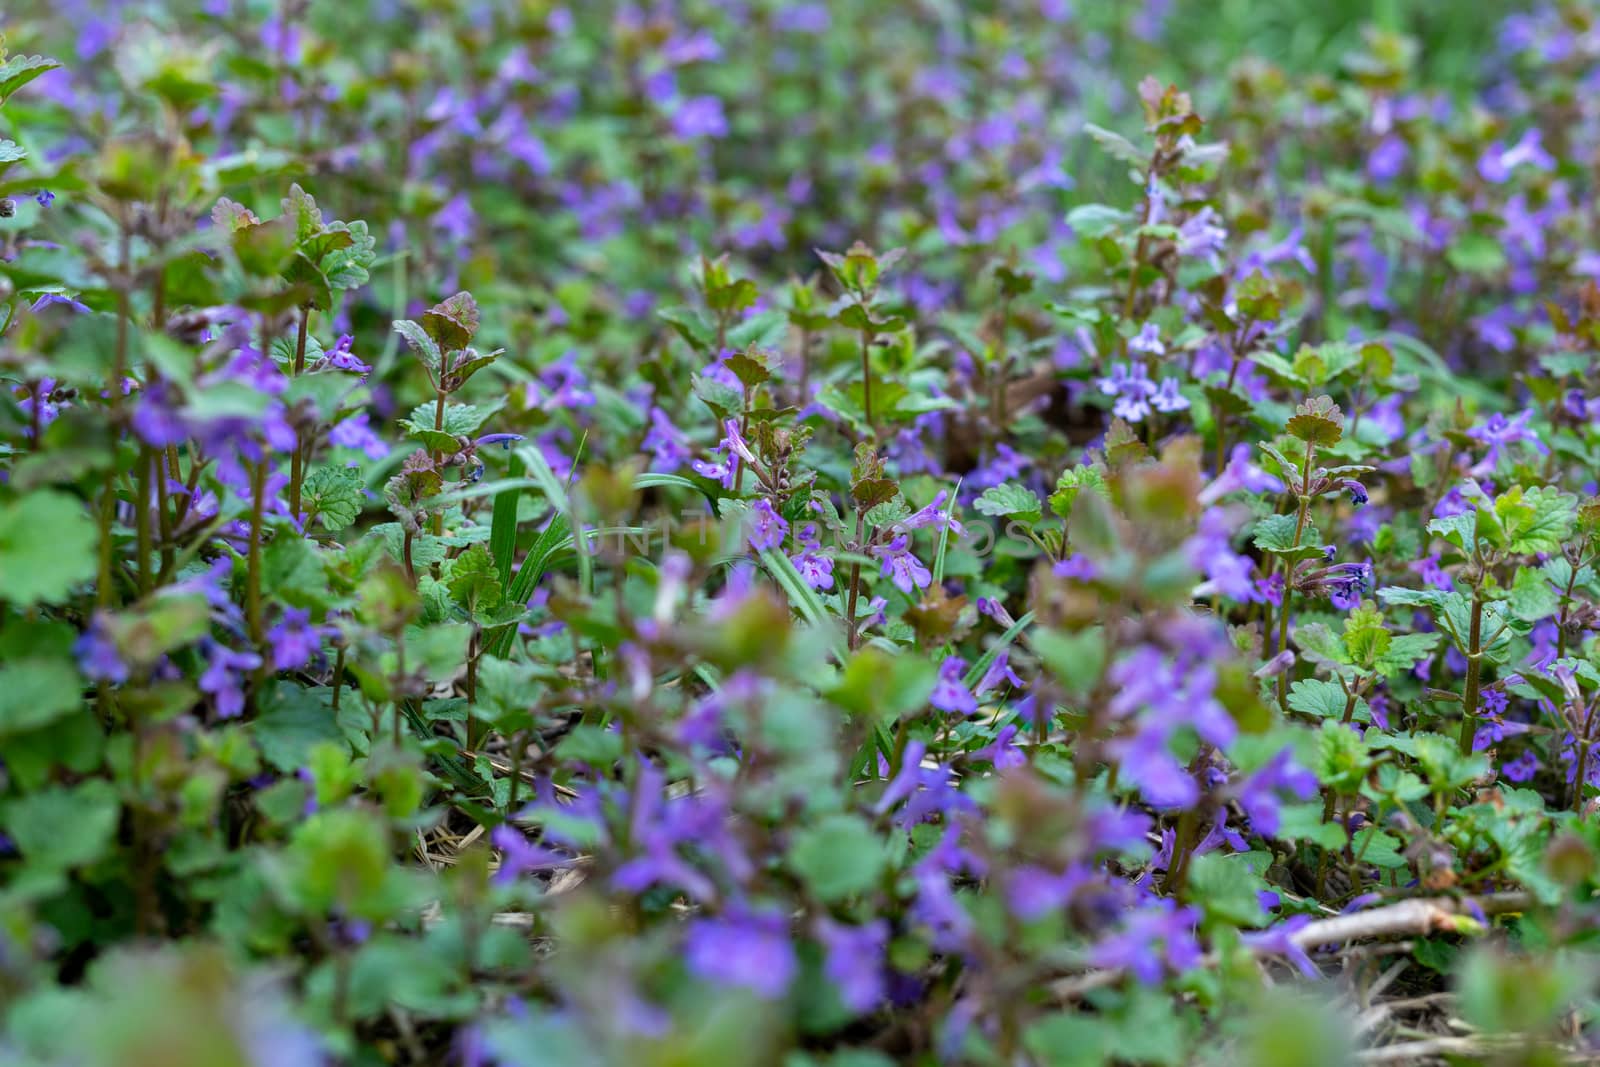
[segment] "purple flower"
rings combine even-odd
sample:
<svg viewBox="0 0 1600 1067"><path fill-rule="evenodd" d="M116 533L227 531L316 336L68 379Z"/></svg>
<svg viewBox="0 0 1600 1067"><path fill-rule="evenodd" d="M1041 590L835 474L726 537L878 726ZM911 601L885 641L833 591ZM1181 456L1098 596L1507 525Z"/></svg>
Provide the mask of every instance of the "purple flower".
<svg viewBox="0 0 1600 1067"><path fill-rule="evenodd" d="M669 120L673 131L677 137L687 140L702 138L721 138L728 134L729 128L721 100L711 96L699 96L684 100L672 113Z"/></svg>
<svg viewBox="0 0 1600 1067"><path fill-rule="evenodd" d="M510 824L501 824L492 831L491 842L502 853L500 863L493 880L499 884L508 884L524 873L559 869L569 866L572 861L570 857L530 842L525 835Z"/></svg>
<svg viewBox="0 0 1600 1067"><path fill-rule="evenodd" d="M207 664L198 681L199 689L212 697L217 715L222 718L232 718L242 713L245 699L244 686L250 673L262 666L262 658L251 652L237 652L208 638L201 646Z"/></svg>
<svg viewBox="0 0 1600 1067"><path fill-rule="evenodd" d="M685 957L689 970L698 977L716 984L746 988L765 1000L781 998L787 990L797 965L786 922L781 916L732 911L724 917L697 919L688 924L685 947Z"/></svg>
<svg viewBox="0 0 1600 1067"><path fill-rule="evenodd" d="M688 437L675 426L665 412L658 406L652 406L650 413L650 428L641 445L643 450L653 455L652 470L668 473L676 472L689 460Z"/></svg>
<svg viewBox="0 0 1600 1067"><path fill-rule="evenodd" d="M1257 953L1282 956L1290 962L1307 978L1318 979L1322 977L1322 973L1305 951L1294 939L1294 935L1312 921L1311 916L1302 914L1294 916L1264 931L1242 933L1241 942Z"/></svg>
<svg viewBox="0 0 1600 1067"><path fill-rule="evenodd" d="M1244 603L1260 600L1253 577L1254 562L1234 552L1231 545L1232 525L1223 509L1212 507L1203 512L1196 532L1184 545L1189 563L1203 574L1207 580L1196 590L1196 595L1205 596L1216 593Z"/></svg>
<svg viewBox="0 0 1600 1067"><path fill-rule="evenodd" d="M1161 338L1159 329L1155 323L1147 322L1134 337L1129 340L1127 347L1129 351L1150 355L1163 355L1167 350ZM1142 369L1142 364L1138 366Z"/></svg>
<svg viewBox="0 0 1600 1067"><path fill-rule="evenodd" d="M360 451L369 459L383 459L388 455L389 449L371 428L367 411L361 411L334 424L329 434L329 441L336 446Z"/></svg>
<svg viewBox="0 0 1600 1067"><path fill-rule="evenodd" d="M833 984L844 1006L857 1013L871 1011L884 997L886 990L884 960L889 932L887 921L876 919L863 926L850 926L825 918L818 923L817 934L825 950L824 974Z"/></svg>
<svg viewBox="0 0 1600 1067"><path fill-rule="evenodd" d="M971 753L971 759L988 762L997 770L1021 765L1027 762L1027 757L1015 740L1020 731L1015 723L1007 725L1000 730L991 744Z"/></svg>
<svg viewBox="0 0 1600 1067"><path fill-rule="evenodd" d="M94 681L118 684L127 680L129 672L111 635L104 616L98 613L90 620L88 627L78 638L73 648L80 668L86 677Z"/></svg>
<svg viewBox="0 0 1600 1067"><path fill-rule="evenodd" d="M825 590L831 589L834 584L834 559L822 552L815 523L802 527L797 536L803 551L789 558L805 582L814 589Z"/></svg>
<svg viewBox="0 0 1600 1067"><path fill-rule="evenodd" d="M271 650L274 670L281 671L296 669L305 665L318 652L320 645L320 636L316 628L309 623L309 611L289 607L285 607L280 621L267 632L266 639Z"/></svg>
<svg viewBox="0 0 1600 1067"><path fill-rule="evenodd" d="M960 657L952 656L944 660L939 670L938 679L928 701L934 707L947 713L968 715L977 712L977 700L964 681L965 663Z"/></svg>
<svg viewBox="0 0 1600 1067"><path fill-rule="evenodd" d="M55 194L48 190L40 190L35 196L36 202L42 207L48 208L53 202L55 198Z"/></svg>
<svg viewBox="0 0 1600 1067"><path fill-rule="evenodd" d="M1282 749L1265 765L1252 774L1239 788L1238 799L1253 829L1266 836L1276 835L1280 824L1279 793L1286 793L1302 801L1316 794L1319 785L1315 775L1295 763L1289 748Z"/></svg>
<svg viewBox="0 0 1600 1067"><path fill-rule="evenodd" d="M1221 252L1226 244L1228 233L1215 209L1208 204L1180 225L1177 241L1179 256L1196 258Z"/></svg>
<svg viewBox="0 0 1600 1067"><path fill-rule="evenodd" d="M1009 666L1008 660L1009 650L1003 649L987 669L976 687L975 692L981 695L1000 686L1002 682L1007 683L1016 688L1024 688L1024 683Z"/></svg>
<svg viewBox="0 0 1600 1067"><path fill-rule="evenodd" d="M931 502L911 515L895 524L895 529L908 531L929 527L940 529L946 529L959 536L965 532L962 524L946 511L944 505L949 495L947 491L941 489Z"/></svg>
<svg viewBox="0 0 1600 1067"><path fill-rule="evenodd" d="M748 542L751 550L757 553L779 547L787 533L789 525L772 507L767 499L760 499L751 507L751 523L748 535Z"/></svg>
<svg viewBox="0 0 1600 1067"><path fill-rule="evenodd" d="M1178 392L1178 381L1172 377L1167 377L1162 381L1158 390L1151 398L1150 403L1156 410L1166 413L1171 413L1188 409L1190 405L1190 401Z"/></svg>
<svg viewBox="0 0 1600 1067"><path fill-rule="evenodd" d="M1228 463L1221 473L1199 494L1199 502L1208 506L1225 496L1235 492L1262 493L1275 493L1283 491L1283 483L1276 477L1268 474L1250 462L1251 445L1241 443L1234 446L1230 452Z"/></svg>
<svg viewBox="0 0 1600 1067"><path fill-rule="evenodd" d="M1503 776L1509 781L1521 783L1531 780L1539 768L1539 760L1535 751L1530 748L1525 750L1517 757L1503 764L1501 770Z"/></svg>
<svg viewBox="0 0 1600 1067"><path fill-rule="evenodd" d="M1473 473L1478 475L1487 474L1492 471L1503 451L1509 445L1521 442L1529 443L1539 454L1548 454L1548 448L1528 426L1532 411L1524 410L1512 419L1499 412L1494 413L1482 424L1466 431L1468 436L1488 446L1483 460L1473 468Z"/></svg>
<svg viewBox="0 0 1600 1067"><path fill-rule="evenodd" d="M329 366L364 376L371 372L372 367L358 359L351 351L354 339L351 334L341 334L333 348L326 350L325 357Z"/></svg>
<svg viewBox="0 0 1600 1067"><path fill-rule="evenodd" d="M1418 572L1420 578L1429 585L1437 589L1447 591L1453 588L1453 578L1441 568L1441 558L1439 553L1433 553L1408 565L1409 568Z"/></svg>
<svg viewBox="0 0 1600 1067"><path fill-rule="evenodd" d="M882 575L890 578L893 584L907 595L912 595L916 589L928 588L932 581L932 574L910 551L908 535L902 534L894 539L888 546L874 546L870 551L883 561Z"/></svg>
<svg viewBox="0 0 1600 1067"><path fill-rule="evenodd" d="M1198 965L1203 955L1195 936L1199 913L1192 907L1178 907L1170 899L1158 899L1128 915L1119 930L1094 946L1090 953L1091 962L1098 967L1128 971L1145 984L1158 983L1167 971L1178 973Z"/></svg>
<svg viewBox="0 0 1600 1067"><path fill-rule="evenodd" d="M1398 177L1403 170L1409 155L1409 151L1404 139L1397 135L1392 134L1379 141L1368 155L1366 167L1368 176L1374 181L1380 184L1386 184Z"/></svg>
<svg viewBox="0 0 1600 1067"><path fill-rule="evenodd" d="M1529 128L1515 145L1508 149L1504 147L1503 142L1496 142L1480 156L1478 163L1478 174L1487 182L1498 184L1506 182L1517 167L1526 164L1543 171L1553 170L1557 161L1542 147L1542 132L1536 128Z"/></svg>
<svg viewBox="0 0 1600 1067"><path fill-rule="evenodd" d="M926 753L926 746L922 741L911 740L904 751L900 770L888 784L873 809L875 814L883 815L903 801L907 802L894 821L901 826L913 826L936 814L947 818L959 812L972 812L976 810L975 802L954 785L949 767L942 765L924 767L922 761Z"/></svg>

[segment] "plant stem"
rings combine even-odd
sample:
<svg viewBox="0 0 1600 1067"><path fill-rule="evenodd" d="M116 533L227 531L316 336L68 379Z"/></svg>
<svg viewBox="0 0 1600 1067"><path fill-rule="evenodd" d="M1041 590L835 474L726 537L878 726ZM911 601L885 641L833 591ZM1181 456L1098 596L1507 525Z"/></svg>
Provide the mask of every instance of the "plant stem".
<svg viewBox="0 0 1600 1067"><path fill-rule="evenodd" d="M871 375L869 358L870 348L870 331L862 330L861 335L861 360L863 387L863 408L870 438L875 436L875 430L873 420L871 389Z"/></svg>
<svg viewBox="0 0 1600 1067"><path fill-rule="evenodd" d="M446 400L447 395L442 384L448 369L448 362L441 365L439 380L440 384L436 390L435 431L443 432L443 428ZM436 511L432 518L432 531L435 537L441 536L443 532L443 511ZM436 464L439 460L441 455L437 452L433 452L433 458Z"/></svg>
<svg viewBox="0 0 1600 1067"><path fill-rule="evenodd" d="M108 400L111 408L113 433L120 434L122 407L122 383L126 373L130 308L127 273L131 257L131 235L124 223L121 227L119 247L119 263L123 277L118 278L118 309L112 378L108 385ZM115 515L116 472L115 463L105 484L99 517L100 551L97 593L97 604L102 607L109 607L112 599L113 548L112 533Z"/></svg>
<svg viewBox="0 0 1600 1067"><path fill-rule="evenodd" d="M141 595L148 593L151 587L151 558L153 551L150 508L152 492L151 472L155 457L149 446L141 445L136 460L136 488L135 515L138 557L136 563L138 590Z"/></svg>
<svg viewBox="0 0 1600 1067"><path fill-rule="evenodd" d="M331 680L333 691L331 708L336 715L339 710L342 690L342 686L346 657L346 647L341 644L338 650Z"/></svg>
<svg viewBox="0 0 1600 1067"><path fill-rule="evenodd" d="M852 562L849 580L849 592L847 604L847 646L850 651L855 651L859 638L856 617L859 590L860 568L859 562ZM859 552L863 525L863 516L858 509L856 520L854 542Z"/></svg>
<svg viewBox="0 0 1600 1067"><path fill-rule="evenodd" d="M291 516L298 518L300 512L301 490L304 471L303 457L301 443L297 437L291 456L291 470L289 486L289 499ZM297 377L304 372L305 354L307 345L310 308L303 308L299 318L293 374Z"/></svg>
<svg viewBox="0 0 1600 1067"><path fill-rule="evenodd" d="M251 515L247 565L246 617L248 632L253 643L259 648L263 640L261 592L261 551L265 504L265 489L267 473L267 461L264 457L252 467L251 490Z"/></svg>
<svg viewBox="0 0 1600 1067"><path fill-rule="evenodd" d="M1299 496L1299 508L1295 532L1290 551L1300 547L1310 507L1309 486L1309 473L1314 459L1315 445L1308 441L1306 445L1306 451ZM1278 655L1286 651L1292 593L1291 582L1293 563L1286 557L1283 565L1284 583L1281 600L1277 648ZM1277 691L1280 705L1286 706L1291 671L1286 669L1278 675Z"/></svg>
<svg viewBox="0 0 1600 1067"><path fill-rule="evenodd" d="M1468 662L1463 705L1463 719L1458 742L1458 751L1463 755L1471 754L1477 722L1476 710L1479 701L1482 663L1481 628L1484 600L1482 594L1482 572L1474 586L1472 612L1470 621Z"/></svg>

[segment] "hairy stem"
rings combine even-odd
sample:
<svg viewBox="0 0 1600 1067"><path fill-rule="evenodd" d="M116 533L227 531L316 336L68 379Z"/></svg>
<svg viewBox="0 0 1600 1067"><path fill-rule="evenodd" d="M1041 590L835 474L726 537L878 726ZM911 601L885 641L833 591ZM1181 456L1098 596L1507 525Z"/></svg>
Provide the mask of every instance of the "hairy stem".
<svg viewBox="0 0 1600 1067"><path fill-rule="evenodd" d="M1463 755L1471 754L1477 722L1476 713L1480 695L1482 658L1481 635L1484 601L1482 593L1482 575L1474 586L1472 610L1470 622L1468 664L1463 703L1463 718L1458 743L1459 752Z"/></svg>

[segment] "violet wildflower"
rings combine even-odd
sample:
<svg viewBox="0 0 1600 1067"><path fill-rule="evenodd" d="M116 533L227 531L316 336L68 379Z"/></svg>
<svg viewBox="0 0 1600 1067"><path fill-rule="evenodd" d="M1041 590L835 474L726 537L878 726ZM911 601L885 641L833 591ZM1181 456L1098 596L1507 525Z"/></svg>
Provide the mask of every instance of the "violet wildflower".
<svg viewBox="0 0 1600 1067"><path fill-rule="evenodd" d="M266 638L271 651L274 670L281 671L298 669L310 661L320 648L320 636L316 628L309 623L309 611L285 606L280 621L267 631Z"/></svg>
<svg viewBox="0 0 1600 1067"><path fill-rule="evenodd" d="M1533 748L1524 750L1519 756L1502 764L1501 773L1507 780L1518 783L1523 783L1532 779L1539 769L1540 763L1537 755Z"/></svg>
<svg viewBox="0 0 1600 1067"><path fill-rule="evenodd" d="M825 918L818 923L817 932L825 950L824 973L846 1007L857 1013L871 1011L884 997L886 992L885 957L889 935L889 925L882 919L876 919L862 926L850 926Z"/></svg>
<svg viewBox="0 0 1600 1067"><path fill-rule="evenodd" d="M1166 347L1161 338L1160 331L1156 324L1148 321L1128 342L1127 348L1131 352L1158 356L1166 353Z"/></svg>
<svg viewBox="0 0 1600 1067"><path fill-rule="evenodd" d="M802 550L790 558L796 569L806 583L814 589L823 590L832 589L834 584L834 559L822 551L815 523L807 523L796 536Z"/></svg>
<svg viewBox="0 0 1600 1067"><path fill-rule="evenodd" d="M1096 967L1129 971L1142 983L1153 984L1160 981L1166 972L1180 973L1198 965L1203 955L1195 935L1200 913L1192 907L1179 907L1167 899L1158 899L1130 913L1118 931L1101 940L1091 951L1090 958Z"/></svg>
<svg viewBox="0 0 1600 1067"><path fill-rule="evenodd" d="M111 634L104 616L98 613L91 618L88 626L75 642L74 650L80 669L86 677L93 681L119 684L127 680L129 671Z"/></svg>
<svg viewBox="0 0 1600 1067"><path fill-rule="evenodd" d="M1323 977L1322 973L1303 948L1296 941L1294 935L1312 921L1310 915L1296 915L1264 931L1243 933L1241 937L1242 943L1257 953L1279 955L1291 963L1307 978L1316 979Z"/></svg>
<svg viewBox="0 0 1600 1067"><path fill-rule="evenodd" d="M1476 474L1487 474L1493 470L1505 448L1516 443L1528 443L1540 454L1548 454L1548 448L1528 425L1532 412L1526 409L1510 420L1501 413L1494 413L1482 424L1466 431L1468 436L1488 446L1483 459L1472 471Z"/></svg>
<svg viewBox="0 0 1600 1067"><path fill-rule="evenodd" d="M890 578L893 584L905 594L913 596L915 589L925 589L932 584L932 572L918 560L911 550L908 535L900 534L888 546L873 546L871 553L883 561L882 576Z"/></svg>
<svg viewBox="0 0 1600 1067"><path fill-rule="evenodd" d="M772 507L771 503L765 499L759 499L751 508L751 521L748 533L748 543L751 550L758 553L780 547L790 525Z"/></svg>
<svg viewBox="0 0 1600 1067"><path fill-rule="evenodd" d="M507 822L493 829L490 842L502 853L500 863L493 879L500 884L508 884L516 880L521 874L561 869L571 865L572 860L566 856L529 841L525 835Z"/></svg>
<svg viewBox="0 0 1600 1067"><path fill-rule="evenodd" d="M328 365L334 368L364 376L372 372L372 367L355 356L351 350L354 339L352 334L342 334L332 348L325 351L325 355Z"/></svg>
<svg viewBox="0 0 1600 1067"><path fill-rule="evenodd" d="M641 445L642 450L653 455L652 470L668 473L679 471L689 459L689 449L687 436L675 426L665 412L658 406L653 406L649 414L650 428Z"/></svg>
<svg viewBox="0 0 1600 1067"><path fill-rule="evenodd" d="M1316 794L1319 785L1316 776L1296 763L1289 749L1282 749L1266 764L1248 777L1239 788L1238 799L1254 830L1269 837L1277 834L1280 824L1279 794L1287 794L1298 800L1305 800Z"/></svg>
<svg viewBox="0 0 1600 1067"><path fill-rule="evenodd" d="M725 916L691 920L686 934L685 957L690 971L698 977L717 984L746 988L763 999L774 1000L785 994L798 965L785 921L780 915L734 912Z"/></svg>
<svg viewBox="0 0 1600 1067"><path fill-rule="evenodd" d="M1542 132L1536 128L1529 128L1513 146L1506 148L1502 142L1495 142L1480 157L1478 163L1478 173L1485 181L1498 184L1508 181L1514 171L1520 166L1527 165L1547 171L1555 168L1556 161L1542 146Z"/></svg>
<svg viewBox="0 0 1600 1067"><path fill-rule="evenodd" d="M977 711L977 701L971 690L967 688L963 678L966 667L965 663L959 656L946 657L940 667L937 681L928 702L937 709L954 714L971 714Z"/></svg>
<svg viewBox="0 0 1600 1067"><path fill-rule="evenodd" d="M1242 602L1251 602L1259 599L1253 577L1254 565L1251 560L1233 551L1231 543L1233 531L1224 510L1213 507L1202 513L1197 531L1184 545L1190 564L1207 579L1195 592L1202 597L1217 593Z"/></svg>
<svg viewBox="0 0 1600 1067"><path fill-rule="evenodd" d="M982 695L999 687L1003 682L1015 688L1022 689L1025 684L1010 667L1008 661L1009 649L1002 649L985 672L975 689L975 694Z"/></svg>
<svg viewBox="0 0 1600 1067"><path fill-rule="evenodd" d="M1111 376L1098 379L1097 386L1103 394L1117 398L1113 406L1113 414L1130 422L1138 422L1151 412L1150 399L1158 388L1149 378L1143 363L1135 362L1128 366L1114 367Z"/></svg>
<svg viewBox="0 0 1600 1067"><path fill-rule="evenodd" d="M217 715L221 718L231 718L240 715L244 709L245 689L249 674L262 666L262 659L253 652L239 652L209 639L201 646L207 664L198 681L199 689L212 697Z"/></svg>

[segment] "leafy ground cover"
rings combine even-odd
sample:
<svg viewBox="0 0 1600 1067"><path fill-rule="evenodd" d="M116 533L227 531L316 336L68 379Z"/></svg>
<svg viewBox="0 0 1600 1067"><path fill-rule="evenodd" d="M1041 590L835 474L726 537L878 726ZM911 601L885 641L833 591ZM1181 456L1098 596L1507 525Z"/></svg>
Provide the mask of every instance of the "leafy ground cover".
<svg viewBox="0 0 1600 1067"><path fill-rule="evenodd" d="M1438 5L732 2L59 3L12 13L0 77L0 1060L39 1067L582 1064L976 1065L1558 1063L1593 1055L1600 791L1600 253L1595 246L1600 22L1579 2L1449 15Z"/></svg>

